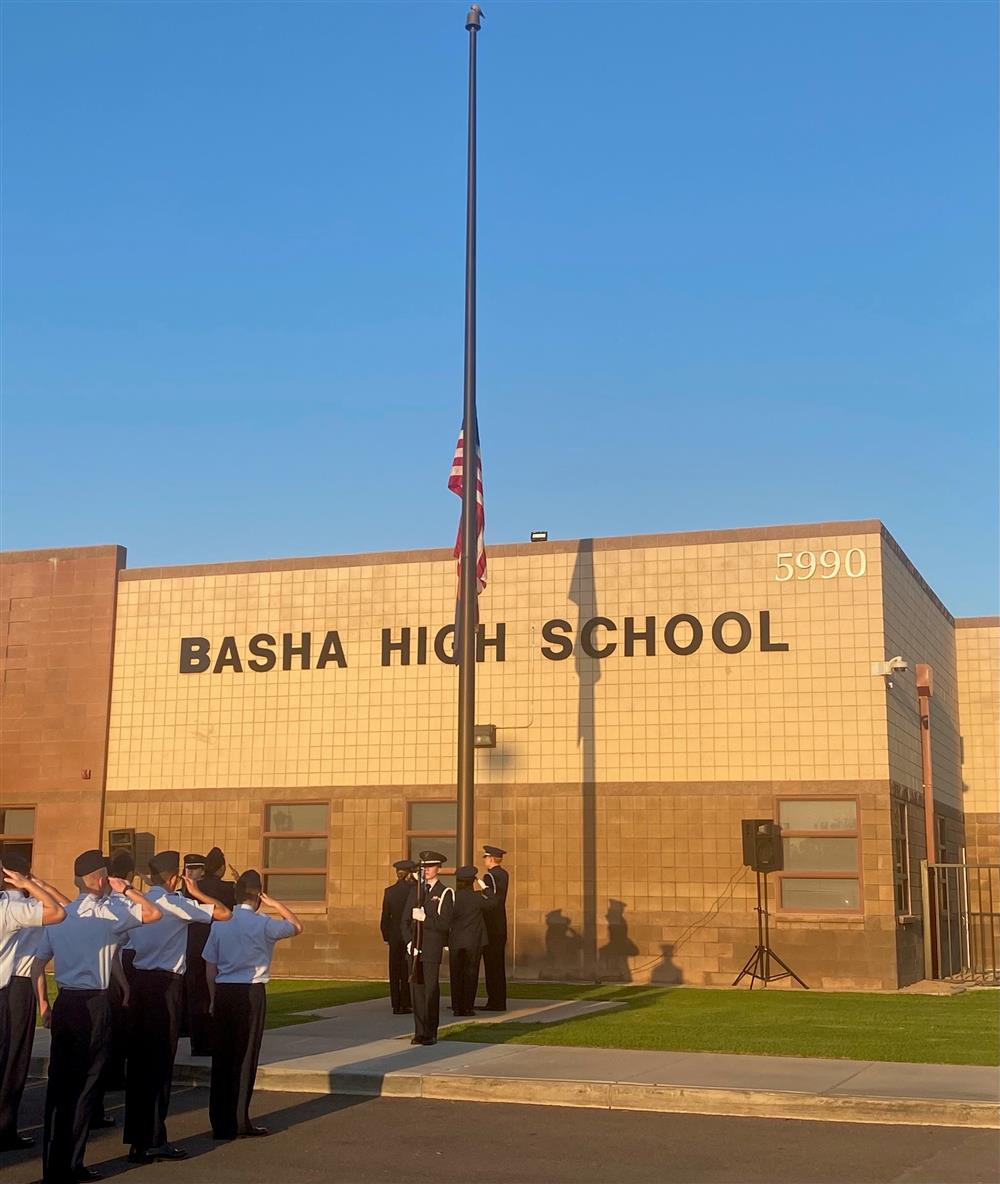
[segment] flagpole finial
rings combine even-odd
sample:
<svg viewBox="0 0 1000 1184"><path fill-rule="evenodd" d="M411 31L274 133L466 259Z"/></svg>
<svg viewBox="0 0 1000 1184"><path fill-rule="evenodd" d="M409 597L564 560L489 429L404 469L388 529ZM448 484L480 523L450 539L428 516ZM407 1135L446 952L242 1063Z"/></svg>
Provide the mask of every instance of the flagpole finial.
<svg viewBox="0 0 1000 1184"><path fill-rule="evenodd" d="M471 7L467 17L465 26L467 30L479 30L481 18L485 16L479 4L474 3Z"/></svg>

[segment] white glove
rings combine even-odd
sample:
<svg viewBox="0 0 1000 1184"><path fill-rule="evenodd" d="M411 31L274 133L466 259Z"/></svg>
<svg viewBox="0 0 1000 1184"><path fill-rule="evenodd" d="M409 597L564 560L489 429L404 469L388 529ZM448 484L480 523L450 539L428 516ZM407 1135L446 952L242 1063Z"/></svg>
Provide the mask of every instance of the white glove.
<svg viewBox="0 0 1000 1184"><path fill-rule="evenodd" d="M425 910L421 907L414 907L412 910L412 919L415 921L424 922L426 918Z"/></svg>
<svg viewBox="0 0 1000 1184"><path fill-rule="evenodd" d="M412 942L407 942L406 949L408 955L412 955L413 952L412 947Z"/></svg>
<svg viewBox="0 0 1000 1184"><path fill-rule="evenodd" d="M482 890L485 891L486 887L485 881L482 879L477 879L476 882L481 891Z"/></svg>

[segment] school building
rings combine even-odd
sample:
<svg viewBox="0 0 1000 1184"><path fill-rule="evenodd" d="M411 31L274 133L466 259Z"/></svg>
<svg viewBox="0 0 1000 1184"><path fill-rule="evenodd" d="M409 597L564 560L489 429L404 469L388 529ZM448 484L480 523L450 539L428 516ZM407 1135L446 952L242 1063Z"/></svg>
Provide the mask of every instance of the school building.
<svg viewBox="0 0 1000 1184"><path fill-rule="evenodd" d="M489 546L489 585L480 601L476 835L509 851L509 962L516 978L581 978L723 985L732 981L756 943L755 876L741 862L741 818L774 818L782 827L784 868L768 876L772 946L811 987L893 988L924 978L925 781L932 778L936 863L1000 866L997 787L1000 618L954 619L880 521L859 521ZM0 563L3 650L0 845L32 850L36 871L69 890L73 856L86 847L134 841L140 861L162 848L202 852L218 844L236 869L261 868L270 893L292 904L305 921L305 936L280 950L276 971L301 976L385 977L378 913L393 861L427 846L454 857L457 671L451 655L456 569L449 549L131 569L121 546L6 552Z"/></svg>

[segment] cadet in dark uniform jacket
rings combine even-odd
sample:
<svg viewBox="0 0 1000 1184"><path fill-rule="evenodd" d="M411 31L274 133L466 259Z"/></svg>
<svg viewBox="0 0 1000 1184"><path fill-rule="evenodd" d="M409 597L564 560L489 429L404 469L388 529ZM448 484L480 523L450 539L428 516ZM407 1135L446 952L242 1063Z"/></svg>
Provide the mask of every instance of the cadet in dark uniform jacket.
<svg viewBox="0 0 1000 1184"><path fill-rule="evenodd" d="M181 1034L189 1036L192 1056L211 1056L211 1018L209 1014L209 1000L204 960L202 954L210 932L210 922L195 921L187 926L186 961L184 976L184 1003L183 1024ZM194 881L200 891L205 892L204 880L206 857L195 852L184 855L184 876Z"/></svg>
<svg viewBox="0 0 1000 1184"><path fill-rule="evenodd" d="M192 1055L211 1056L214 1025L209 1010L209 996L203 952L211 927L195 922L188 929L188 967L185 972L185 996L187 1025ZM227 865L223 852L216 846L205 857L193 853L185 858L192 860L193 878L202 892L231 910L235 908L235 882L223 879Z"/></svg>
<svg viewBox="0 0 1000 1184"><path fill-rule="evenodd" d="M483 881L477 881L484 891L476 893L475 889L477 870L474 866L463 866L456 871L456 891L452 922L448 938L452 1011L457 1016L473 1016L478 983L479 967L481 952L487 941L487 931L484 915L497 906L497 896Z"/></svg>
<svg viewBox="0 0 1000 1184"><path fill-rule="evenodd" d="M411 884L402 922L402 930L409 952L419 952L422 965L422 982L414 982L411 986L415 1027L414 1044L432 1045L436 1043L439 1019L440 994L439 977L441 960L446 946L453 913L455 893L438 879L438 872L446 857L434 851L420 852L420 874L423 879L422 907L418 907L419 883Z"/></svg>
<svg viewBox="0 0 1000 1184"><path fill-rule="evenodd" d="M505 958L507 934L506 902L509 886L509 875L501 864L506 851L498 847L485 845L483 849L486 868L483 878L486 885L495 893L497 900L496 907L485 914L488 943L483 952L487 1001L479 1010L494 1011L506 1011L507 993Z"/></svg>
<svg viewBox="0 0 1000 1184"><path fill-rule="evenodd" d="M408 958L406 952L406 942L402 932L402 921L413 878L412 873L418 866L412 859L397 860L393 865L397 873L397 882L384 890L380 926L383 940L388 946L388 970L392 1010L394 1014L406 1014L411 1012Z"/></svg>
<svg viewBox="0 0 1000 1184"><path fill-rule="evenodd" d="M234 909L236 902L235 895L236 887L235 882L222 879L226 869L226 860L222 851L217 847L213 847L205 858L205 869L204 874L199 882L199 889L230 909Z"/></svg>

